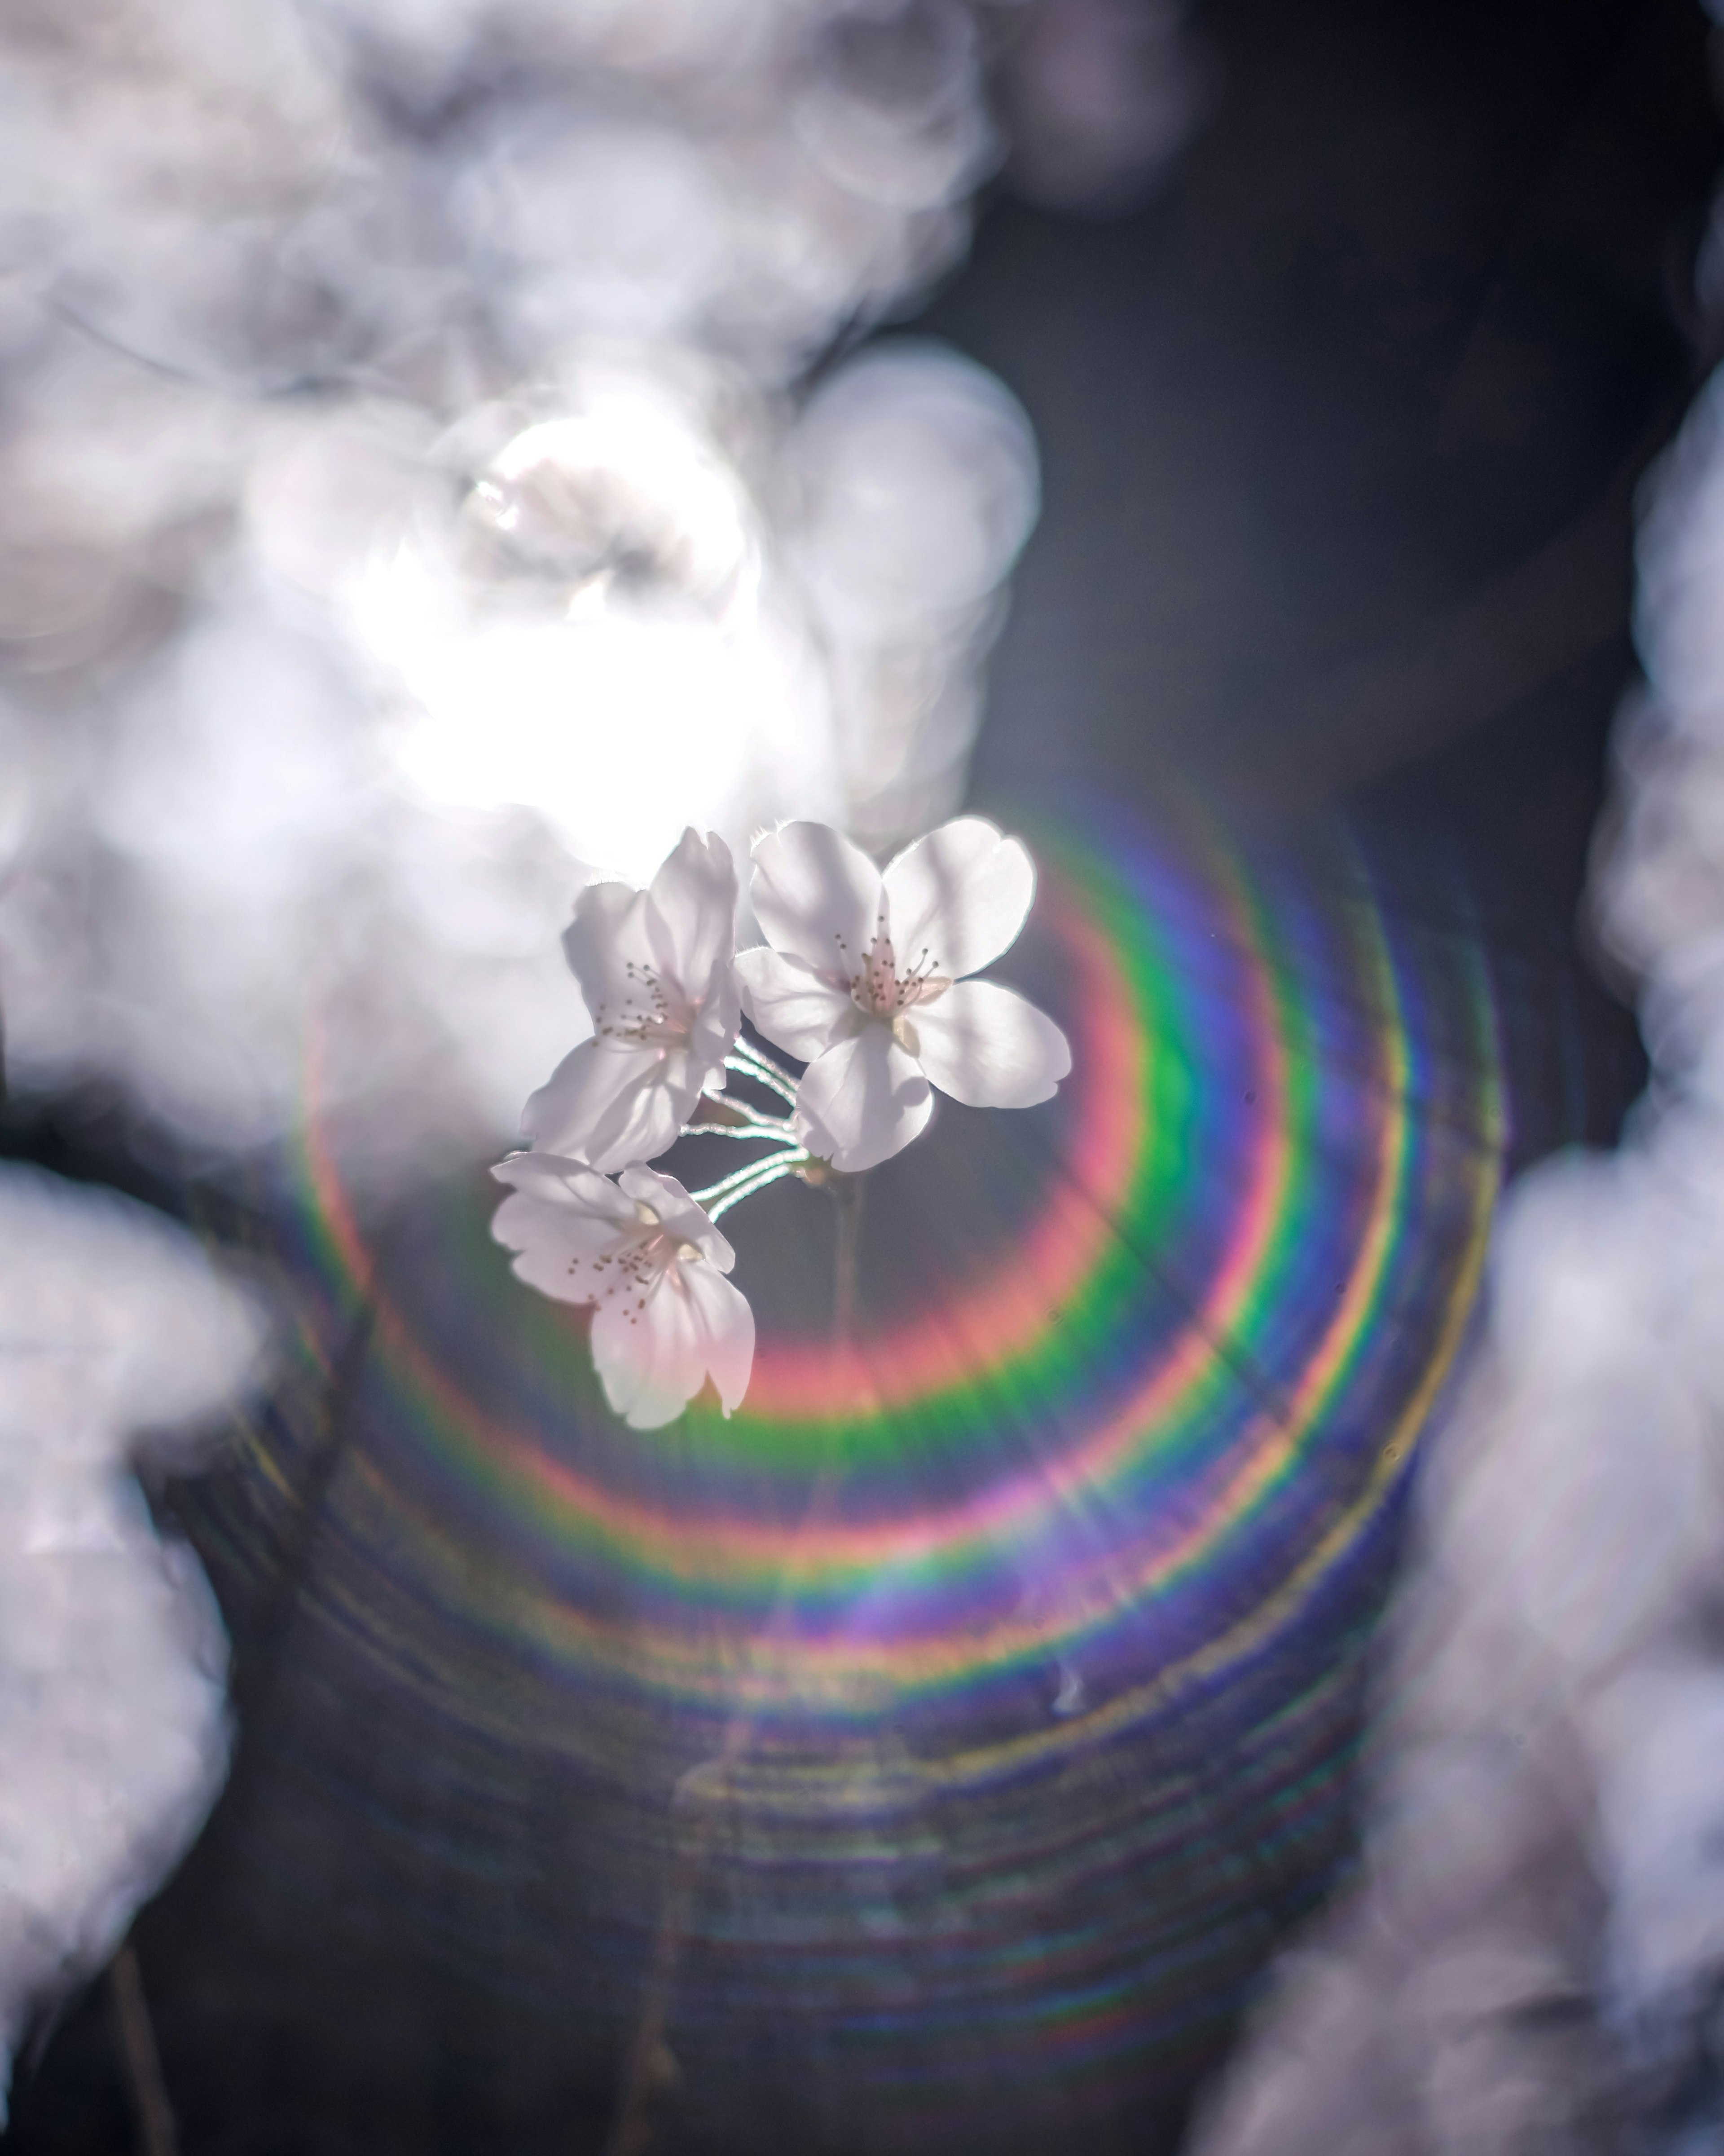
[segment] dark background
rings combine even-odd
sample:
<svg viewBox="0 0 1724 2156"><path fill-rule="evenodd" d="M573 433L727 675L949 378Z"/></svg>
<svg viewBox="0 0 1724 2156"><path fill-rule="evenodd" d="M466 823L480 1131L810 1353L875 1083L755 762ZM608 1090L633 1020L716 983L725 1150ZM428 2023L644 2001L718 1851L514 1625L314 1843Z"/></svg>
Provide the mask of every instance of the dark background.
<svg viewBox="0 0 1724 2156"><path fill-rule="evenodd" d="M1104 220L1027 208L1003 183L983 213L971 260L917 320L998 372L1026 403L1040 441L1046 499L997 655L974 798L1006 808L1080 781L1142 803L1193 787L1229 823L1275 840L1342 810L1388 859L1440 854L1464 874L1495 960L1521 1081L1516 1159L1578 1138L1608 1143L1645 1074L1630 1015L1603 980L1578 913L1588 847L1604 793L1609 725L1634 670L1627 629L1634 490L1709 363L1692 286L1721 142L1711 98L1706 18L1686 0L1215 0L1194 15L1209 81L1208 118L1150 202ZM261 1683L292 1611L253 1594L230 1552L204 1548L236 1638L241 1739L233 1781L203 1841L136 1930L187 2153L597 2148L613 2101L615 2054L569 2051L482 1982L442 1975L397 1917L401 1884L328 1810L295 1811L295 1758L336 1673L313 1666ZM118 2068L106 1989L69 1998L19 2061L8 2146L32 2154L137 2146ZM8 1148L185 1207L189 1196L136 1167L118 1120L84 1102L13 1104ZM551 1790L518 1789L509 1832L548 1846L579 1832ZM336 1955L293 1884L307 1866L341 1887L347 1927ZM1158 2118L1120 2120L1118 2146L1174 2146L1178 2102ZM362 1698L342 1697L350 1748L384 1742Z"/></svg>

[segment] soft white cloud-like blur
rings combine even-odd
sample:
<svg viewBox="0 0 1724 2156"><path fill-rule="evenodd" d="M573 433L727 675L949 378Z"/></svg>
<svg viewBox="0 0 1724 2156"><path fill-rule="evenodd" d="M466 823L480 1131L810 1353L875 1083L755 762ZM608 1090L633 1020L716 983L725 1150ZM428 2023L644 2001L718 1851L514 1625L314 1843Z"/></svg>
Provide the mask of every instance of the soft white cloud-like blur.
<svg viewBox="0 0 1724 2156"><path fill-rule="evenodd" d="M1005 68L1010 102L1039 81L1104 167L1138 126L1070 105L1065 49L1024 0L114 0L70 13L31 0L0 22L0 480L10 511L0 554L0 988L12 1082L26 1091L115 1080L146 1116L211 1163L278 1142L315 1111L356 1183L385 1192L449 1152L510 1142L519 1101L584 1024L556 949L573 894L596 871L644 878L689 822L731 841L791 814L834 819L886 846L958 804L1012 566L1036 517L1034 436L1005 388L957 354L906 339L832 361L833 348L909 305L964 248L973 191L1003 156L988 71ZM1147 15L1130 49L1172 85L1177 42Z"/></svg>
<svg viewBox="0 0 1724 2156"><path fill-rule="evenodd" d="M1398 1603L1378 1721L1363 1872L1357 1889L1286 1964L1196 2143L1203 2156L1506 2156L1527 2150L1712 2150L1724 2135L1717 2003L1724 1986L1724 376L1714 377L1658 476L1639 536L1638 639L1647 680L1619 727L1619 827L1599 852L1593 895L1604 938L1644 978L1641 1012L1655 1078L1615 1156L1551 1163L1513 1193L1496 1236L1486 1338L1468 1389L1441 1432L1420 1495L1419 1549Z"/></svg>
<svg viewBox="0 0 1724 2156"><path fill-rule="evenodd" d="M257 1377L266 1331L259 1303L213 1266L190 1236L138 1205L26 1168L0 1169L0 1722L6 1764L0 1786L0 2105L7 2066L32 2005L101 1965L196 1833L222 1781L227 1760L226 1642L206 1580L188 1550L157 1537L129 1464L141 1454L159 1464L190 1465L212 1427Z"/></svg>
<svg viewBox="0 0 1724 2156"><path fill-rule="evenodd" d="M827 654L847 821L863 841L882 845L926 828L958 805L967 753L981 718L982 660L1003 622L1006 578L1039 513L1038 470L1034 439L1022 409L995 379L969 362L934 346L910 342L878 346L834 375L808 403L788 444L798 501L790 553Z"/></svg>
<svg viewBox="0 0 1724 2156"><path fill-rule="evenodd" d="M1208 89L1208 75L1188 37L1183 0L1028 0L1005 78L1003 103L1012 139L1011 177L1021 193L1054 208L1104 212L1130 205L1152 189L1202 118Z"/></svg>
<svg viewBox="0 0 1724 2156"><path fill-rule="evenodd" d="M305 34L299 11L286 0L115 0L68 9L50 0L15 0L0 28L0 268L94 329L159 363L207 373L247 370L262 339L278 341L289 323L265 318L284 278L272 258L328 183L349 146L350 108Z"/></svg>
<svg viewBox="0 0 1724 2156"><path fill-rule="evenodd" d="M840 807L823 665L771 547L764 513L741 460L762 453L765 417L735 373L636 348L588 354L541 398L480 408L431 449L391 521L373 524L336 580L339 608L353 645L393 707L385 746L392 773L428 808L469 810L530 803L578 858L644 883L690 821L745 842L750 829L817 800Z"/></svg>

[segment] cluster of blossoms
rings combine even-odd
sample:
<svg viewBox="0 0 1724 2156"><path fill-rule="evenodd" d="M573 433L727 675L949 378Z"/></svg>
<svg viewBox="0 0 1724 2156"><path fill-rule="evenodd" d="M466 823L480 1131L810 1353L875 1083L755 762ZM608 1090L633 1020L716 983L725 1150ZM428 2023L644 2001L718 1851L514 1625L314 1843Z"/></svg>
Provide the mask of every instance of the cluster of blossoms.
<svg viewBox="0 0 1724 2156"><path fill-rule="evenodd" d="M788 1174L816 1182L865 1172L906 1147L927 1125L935 1088L971 1106L1023 1107L1049 1098L1071 1065L1066 1038L1052 1021L1008 988L971 978L1015 942L1034 896L1034 868L1026 848L981 819L963 817L912 843L882 871L842 833L818 823L788 823L756 842L752 899L766 944L736 952L737 875L723 841L689 830L644 891L605 881L582 892L563 944L594 1028L527 1103L522 1127L531 1145L492 1171L511 1190L494 1222L521 1277L553 1298L594 1306L591 1349L610 1404L635 1428L654 1428L675 1418L710 1378L727 1415L745 1394L755 1348L752 1312L730 1279L735 1253L715 1223L735 1203ZM696 1132L765 1144L766 1154L696 1194L644 1163ZM759 1034L807 1065L799 1080L741 1034L744 1014ZM753 1082L785 1110L768 1114L727 1091L727 1074Z"/></svg>

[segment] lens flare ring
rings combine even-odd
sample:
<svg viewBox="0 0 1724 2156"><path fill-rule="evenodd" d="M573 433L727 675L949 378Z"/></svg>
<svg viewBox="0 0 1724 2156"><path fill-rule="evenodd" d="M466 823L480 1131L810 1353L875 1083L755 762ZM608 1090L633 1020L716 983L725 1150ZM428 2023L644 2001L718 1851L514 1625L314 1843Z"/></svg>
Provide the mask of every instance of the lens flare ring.
<svg viewBox="0 0 1724 2156"><path fill-rule="evenodd" d="M444 1329L386 1293L377 1334L393 1438L369 1459L393 1543L425 1568L418 1594L459 1596L460 1522L500 1517L524 1569L505 1609L470 1614L512 1630L572 1676L648 1690L676 1709L876 1716L885 1701L926 1704L1101 1647L1153 1610L1163 1656L1075 1714L921 1767L940 1782L1006 1771L1126 1727L1271 1642L1392 1503L1466 1323L1499 1176L1505 1127L1489 1004L1475 953L1409 954L1362 883L1340 908L1245 871L1217 845L1194 860L1121 837L1102 857L1054 844L1039 918L1056 956L1075 1070L1039 1136L1037 1204L988 1264L937 1299L889 1314L854 1348L763 1331L750 1398L729 1424L695 1409L686 1440L705 1456L693 1492L649 1450L630 1474L557 1428L553 1401L581 1353L577 1321L525 1298L503 1332L546 1373L525 1414L457 1376L439 1349ZM311 1116L305 1125L308 1219L350 1295L372 1261ZM478 1311L502 1295L470 1220L450 1223L450 1250ZM786 1495L831 1464L844 1495L814 1526ZM795 1620L768 1637L767 1615L783 1600ZM939 1463L931 1496L917 1455Z"/></svg>

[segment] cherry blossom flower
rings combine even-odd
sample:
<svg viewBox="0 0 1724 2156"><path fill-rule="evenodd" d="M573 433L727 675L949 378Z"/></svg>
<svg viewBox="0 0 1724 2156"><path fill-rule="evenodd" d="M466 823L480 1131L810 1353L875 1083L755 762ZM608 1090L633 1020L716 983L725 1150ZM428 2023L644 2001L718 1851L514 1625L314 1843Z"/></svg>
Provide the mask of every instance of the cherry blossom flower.
<svg viewBox="0 0 1724 2156"><path fill-rule="evenodd" d="M737 1035L741 1009L731 970L738 884L729 850L716 834L703 840L690 828L644 892L620 882L599 882L581 892L563 945L593 1023L593 1036L577 1047L526 1103L522 1128L536 1148L606 1173L654 1158L672 1146L702 1093L724 1089L724 1060Z"/></svg>
<svg viewBox="0 0 1724 2156"><path fill-rule="evenodd" d="M513 1269L520 1278L557 1300L595 1306L590 1339L593 1360L610 1404L633 1428L655 1429L675 1419L711 1376L726 1418L741 1401L751 1376L755 1341L754 1317L745 1296L726 1277L735 1262L731 1245L678 1181L644 1167L631 1167L614 1183L577 1162L536 1151L512 1156L493 1168L492 1174L512 1188L492 1222L495 1237L515 1253Z"/></svg>
<svg viewBox="0 0 1724 2156"><path fill-rule="evenodd" d="M900 1151L922 1131L932 1110L931 1086L972 1106L1024 1107L1049 1097L1070 1068L1070 1048L1060 1029L1019 995L998 983L966 978L997 958L1016 940L1034 894L1034 868L1025 847L972 816L952 821L907 847L881 873L851 841L825 824L791 822L756 842L753 904L769 945L740 953L735 963L747 1014L762 1034L809 1065L797 1091L796 1132L810 1152L847 1173L865 1170Z"/></svg>

